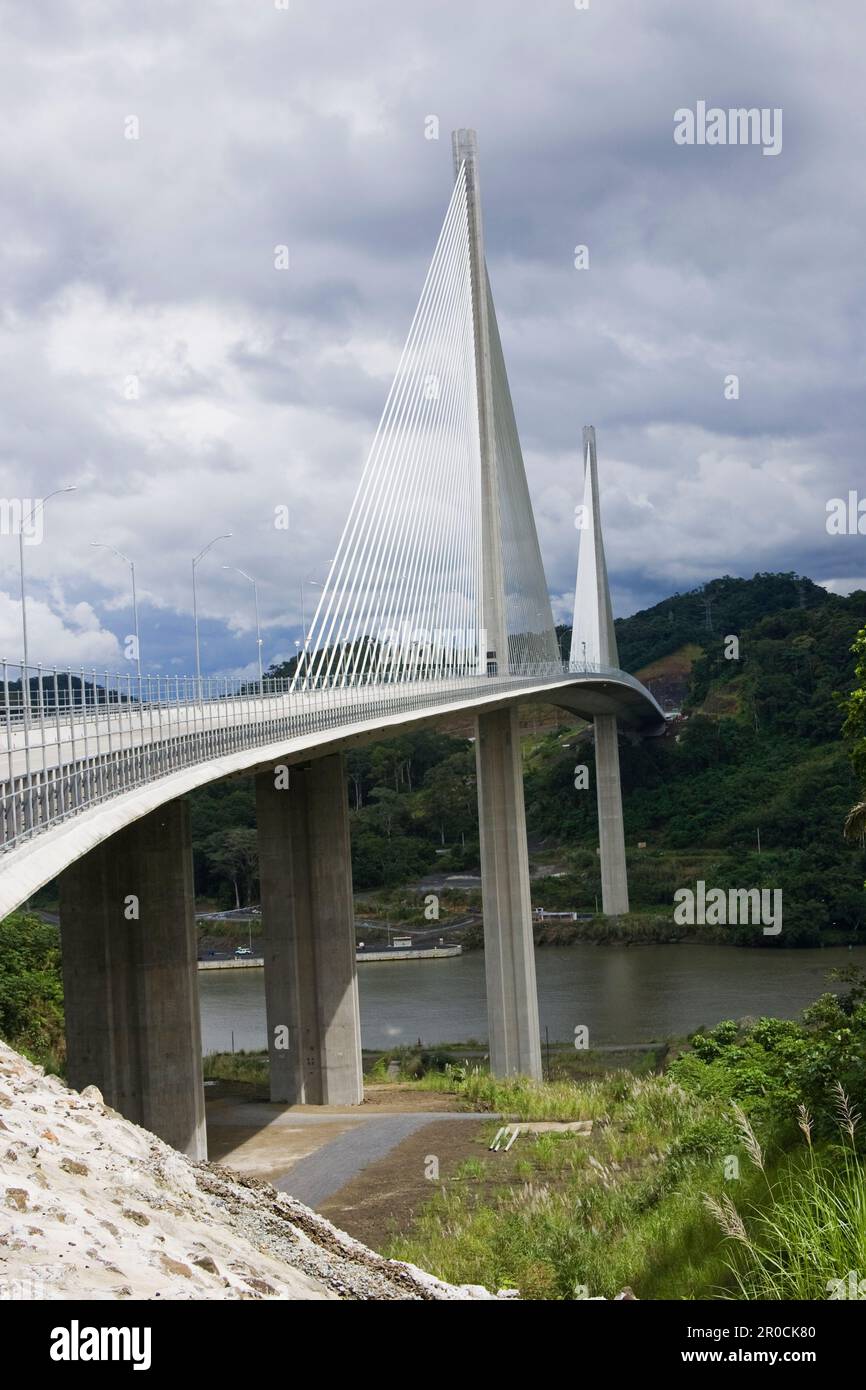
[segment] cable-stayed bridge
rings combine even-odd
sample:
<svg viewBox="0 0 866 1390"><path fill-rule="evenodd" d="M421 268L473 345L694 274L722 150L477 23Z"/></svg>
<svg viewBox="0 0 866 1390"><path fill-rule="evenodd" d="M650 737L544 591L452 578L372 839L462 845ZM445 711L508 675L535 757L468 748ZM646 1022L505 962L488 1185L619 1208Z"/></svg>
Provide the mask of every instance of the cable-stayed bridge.
<svg viewBox="0 0 866 1390"><path fill-rule="evenodd" d="M314 619L309 658L298 677L298 685L337 678L349 681L518 673L556 664L560 658L491 292L480 249L480 216L472 141L460 136L455 143L456 176L453 193L407 341L364 473Z"/></svg>
<svg viewBox="0 0 866 1390"><path fill-rule="evenodd" d="M460 711L475 718L491 1067L499 1074L541 1072L517 705L542 698L593 721L604 911L628 911L617 732L620 722L638 733L658 730L663 714L645 686L619 669L601 530L595 433L584 429L581 526L572 643L567 662L559 652L484 254L475 132L454 133L454 188L399 366L309 633L292 679L240 682L214 677L125 676L2 663L0 740L0 916L21 905L43 884L59 876L69 1076L74 1085L97 1084L114 1107L196 1156L205 1152L188 791L228 776L255 773L272 1100L350 1105L363 1099L344 750Z"/></svg>

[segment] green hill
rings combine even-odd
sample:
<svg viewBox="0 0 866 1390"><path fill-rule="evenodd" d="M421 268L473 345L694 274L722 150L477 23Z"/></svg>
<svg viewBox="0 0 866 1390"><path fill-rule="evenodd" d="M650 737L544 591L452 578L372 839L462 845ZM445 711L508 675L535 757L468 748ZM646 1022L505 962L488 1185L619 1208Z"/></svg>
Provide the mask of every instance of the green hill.
<svg viewBox="0 0 866 1390"><path fill-rule="evenodd" d="M832 605L837 599L810 579L792 573L762 574L746 579L723 576L684 594L676 594L653 607L615 622L622 669L635 671L689 643L704 647L722 634L739 634L773 613L796 609L811 610Z"/></svg>

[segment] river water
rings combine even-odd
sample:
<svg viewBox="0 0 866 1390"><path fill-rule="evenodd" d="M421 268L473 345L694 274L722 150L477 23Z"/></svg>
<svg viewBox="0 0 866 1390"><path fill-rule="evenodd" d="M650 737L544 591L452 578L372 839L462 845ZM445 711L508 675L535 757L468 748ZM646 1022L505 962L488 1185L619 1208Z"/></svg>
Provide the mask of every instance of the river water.
<svg viewBox="0 0 866 1390"><path fill-rule="evenodd" d="M571 1040L576 1026L587 1026L589 1048L663 1040L727 1018L767 1015L792 1018L828 988L827 971L836 966L864 961L864 952L840 947L808 950L750 949L708 945L648 945L629 947L589 944L536 950L541 1036L547 1030L551 1042ZM425 1044L487 1039L483 952L471 952L459 957L436 960L362 963L358 969L363 1046L382 1049L421 1040ZM266 1044L263 968L199 972L203 1044L206 1052L263 1048Z"/></svg>

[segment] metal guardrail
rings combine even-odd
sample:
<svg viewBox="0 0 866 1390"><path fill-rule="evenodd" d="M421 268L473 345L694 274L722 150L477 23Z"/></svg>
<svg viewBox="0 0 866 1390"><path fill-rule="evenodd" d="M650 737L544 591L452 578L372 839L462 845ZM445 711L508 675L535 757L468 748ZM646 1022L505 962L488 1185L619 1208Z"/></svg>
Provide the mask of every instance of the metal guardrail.
<svg viewBox="0 0 866 1390"><path fill-rule="evenodd" d="M0 662L0 857L43 831L87 809L178 771L232 753L356 724L375 725L390 716L438 707L524 687L550 685L572 676L609 678L649 695L639 681L616 668L546 664L503 675L453 677L386 684L342 685L291 691L291 678L266 679L261 683L213 677L141 676L27 667Z"/></svg>

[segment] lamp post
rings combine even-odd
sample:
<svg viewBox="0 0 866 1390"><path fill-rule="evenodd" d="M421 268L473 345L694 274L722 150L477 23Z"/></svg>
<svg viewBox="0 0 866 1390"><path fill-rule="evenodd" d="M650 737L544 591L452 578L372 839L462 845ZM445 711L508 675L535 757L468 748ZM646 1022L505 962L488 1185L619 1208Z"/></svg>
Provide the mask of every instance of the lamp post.
<svg viewBox="0 0 866 1390"><path fill-rule="evenodd" d="M254 595L256 630L259 677L259 694L263 697L262 641L260 632L259 611L257 593L257 582L252 576L240 568L223 564L222 569L232 570L240 574L252 584Z"/></svg>
<svg viewBox="0 0 866 1390"><path fill-rule="evenodd" d="M196 574L196 566L217 542L223 539L231 538L232 533L226 533L213 538L192 560L192 580L195 638L196 675L198 696L201 701L201 673L199 631L197 605Z"/></svg>
<svg viewBox="0 0 866 1390"><path fill-rule="evenodd" d="M302 615L302 628L303 650L301 654L301 660L306 666L307 649L309 637L307 630L305 607L305 584L309 584L324 590L325 586L323 583L308 576L306 580L301 582L299 586ZM300 666L300 662L296 669L296 676ZM304 673L306 677L306 669Z"/></svg>
<svg viewBox="0 0 866 1390"><path fill-rule="evenodd" d="M23 659L22 680L22 696L25 724L29 724L30 705L28 634L26 611L26 595L24 553L24 529L26 524L52 497L77 490L75 484L64 488L58 489L35 503L26 516L21 518L19 529L19 554L20 586L22 617Z"/></svg>
<svg viewBox="0 0 866 1390"><path fill-rule="evenodd" d="M142 676L140 652L140 640L134 562L115 547L106 543L90 542L94 548L104 548L109 550L129 566L131 578L132 596L132 603L134 622L137 673L139 686L139 699L142 695Z"/></svg>
<svg viewBox="0 0 866 1390"><path fill-rule="evenodd" d="M309 576L306 582L311 586L319 588L323 590L325 587L324 583L317 580Z"/></svg>
<svg viewBox="0 0 866 1390"><path fill-rule="evenodd" d="M316 587L324 591L325 588L325 584L311 577L307 577L306 583L313 587ZM305 623L304 646L305 653L307 651L310 635L306 631L306 625ZM309 662L309 657L307 657L307 662ZM313 621L315 622L315 613Z"/></svg>

